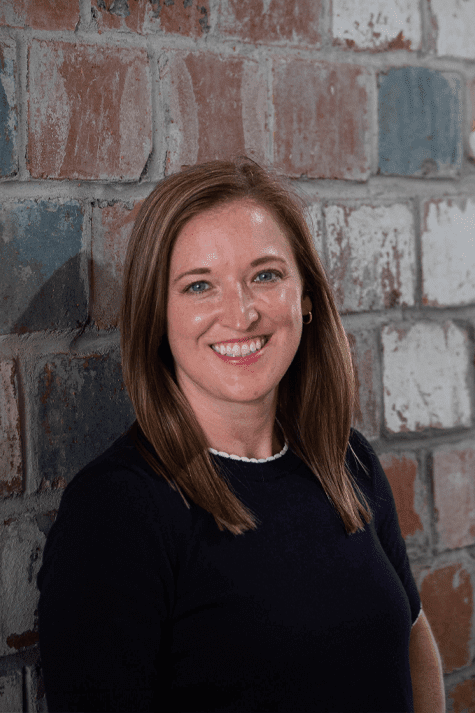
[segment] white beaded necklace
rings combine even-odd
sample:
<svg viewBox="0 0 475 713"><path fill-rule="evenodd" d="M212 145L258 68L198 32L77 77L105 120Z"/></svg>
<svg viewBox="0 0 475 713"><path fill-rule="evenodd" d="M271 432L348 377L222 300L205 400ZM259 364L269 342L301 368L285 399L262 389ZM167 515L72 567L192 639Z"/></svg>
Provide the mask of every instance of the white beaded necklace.
<svg viewBox="0 0 475 713"><path fill-rule="evenodd" d="M252 463L263 463L275 460L283 456L287 452L288 448L288 444L285 439L285 444L282 450L278 453L274 455L264 459L259 459L243 457L216 450L217 449L209 448L208 450L215 455L217 455L229 458L235 460ZM283 430L281 425L278 420L277 422L283 435Z"/></svg>
<svg viewBox="0 0 475 713"><path fill-rule="evenodd" d="M238 460L250 463L264 463L270 461L276 460L282 456L287 452L289 444L285 443L284 448L278 453L265 459L259 459L243 457L238 456L233 454L229 454L224 452L218 451L216 449L210 448L208 450L215 455L226 457L234 460Z"/></svg>

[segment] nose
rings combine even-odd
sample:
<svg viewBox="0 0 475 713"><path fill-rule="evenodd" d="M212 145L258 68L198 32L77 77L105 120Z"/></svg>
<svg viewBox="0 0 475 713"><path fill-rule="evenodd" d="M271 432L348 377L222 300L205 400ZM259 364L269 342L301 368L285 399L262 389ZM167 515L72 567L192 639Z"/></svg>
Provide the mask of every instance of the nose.
<svg viewBox="0 0 475 713"><path fill-rule="evenodd" d="M259 315L255 305L256 300L254 295L251 290L244 288L239 282L225 290L222 306L223 324L235 330L245 330L254 322L258 319Z"/></svg>

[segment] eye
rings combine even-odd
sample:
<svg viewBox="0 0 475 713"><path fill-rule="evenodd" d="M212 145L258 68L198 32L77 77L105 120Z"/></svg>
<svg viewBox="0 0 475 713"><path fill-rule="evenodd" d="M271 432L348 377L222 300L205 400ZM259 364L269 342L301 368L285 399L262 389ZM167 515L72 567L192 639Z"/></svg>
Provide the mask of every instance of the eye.
<svg viewBox="0 0 475 713"><path fill-rule="evenodd" d="M197 285L206 284L210 284L205 281L199 281L191 284L184 290L185 293L196 294L202 294L206 291L202 290L198 291L190 289ZM256 278L262 275L270 274L282 278L282 272L275 270L268 270L266 271L262 271L257 274ZM277 277L272 278L274 279L262 281L260 279L259 282L272 282L270 283L277 282Z"/></svg>

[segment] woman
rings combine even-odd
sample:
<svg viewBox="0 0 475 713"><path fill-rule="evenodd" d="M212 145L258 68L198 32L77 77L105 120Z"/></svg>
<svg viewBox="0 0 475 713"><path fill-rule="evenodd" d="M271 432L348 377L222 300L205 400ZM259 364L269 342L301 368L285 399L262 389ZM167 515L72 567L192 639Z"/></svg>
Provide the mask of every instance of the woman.
<svg viewBox="0 0 475 713"><path fill-rule="evenodd" d="M250 159L196 165L162 181L143 203L127 251L121 319L121 344L125 382L138 419L130 430L69 482L47 541L38 578L40 647L48 711L429 711L445 711L440 659L411 572L390 487L373 450L360 434L350 428L355 390L348 343L297 196Z"/></svg>

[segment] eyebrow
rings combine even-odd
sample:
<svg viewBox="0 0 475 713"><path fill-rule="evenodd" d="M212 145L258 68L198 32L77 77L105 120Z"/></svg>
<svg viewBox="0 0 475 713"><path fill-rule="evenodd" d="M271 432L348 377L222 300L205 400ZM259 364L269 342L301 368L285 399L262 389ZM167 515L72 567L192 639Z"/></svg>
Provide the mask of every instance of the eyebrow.
<svg viewBox="0 0 475 713"><path fill-rule="evenodd" d="M276 261L287 265L287 261L280 257L272 255L268 255L257 258L250 263L250 267L255 267L259 265L273 261ZM174 284L182 278L187 275L193 275L208 274L212 272L210 268L204 267L199 268L195 268L188 271L182 273L174 280Z"/></svg>

